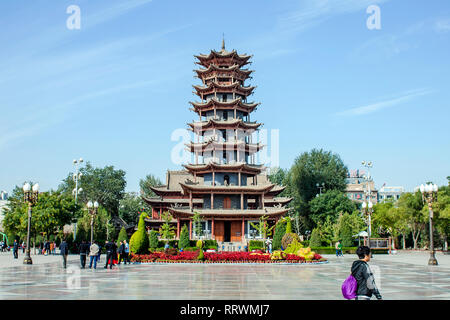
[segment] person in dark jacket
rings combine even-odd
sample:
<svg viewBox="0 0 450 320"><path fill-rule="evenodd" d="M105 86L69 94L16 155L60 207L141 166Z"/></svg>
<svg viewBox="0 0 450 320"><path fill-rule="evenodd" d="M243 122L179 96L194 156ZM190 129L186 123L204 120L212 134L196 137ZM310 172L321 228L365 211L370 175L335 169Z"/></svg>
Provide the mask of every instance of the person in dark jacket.
<svg viewBox="0 0 450 320"><path fill-rule="evenodd" d="M13 246L13 251L14 259L17 259L18 258L18 254L19 246L18 242L15 238Z"/></svg>
<svg viewBox="0 0 450 320"><path fill-rule="evenodd" d="M84 269L86 264L86 258L89 253L90 249L89 245L83 240L79 247L80 259L81 268Z"/></svg>
<svg viewBox="0 0 450 320"><path fill-rule="evenodd" d="M112 269L113 265L113 261L116 256L117 252L117 247L114 241L115 240L111 241L106 241L105 245L106 255L106 263L104 267L105 268L107 268L109 262L110 266L110 269Z"/></svg>
<svg viewBox="0 0 450 320"><path fill-rule="evenodd" d="M383 299L376 285L373 273L372 273L368 264L371 255L369 247L365 246L361 246L357 248L356 254L359 256L359 260L354 261L351 268L351 272L353 276L357 282L357 289L356 296L355 300L370 300L373 294L379 300Z"/></svg>
<svg viewBox="0 0 450 320"><path fill-rule="evenodd" d="M119 259L118 257L118 263L120 266L121 260L124 260L124 261L125 265L126 263L126 257L125 260L124 259L125 255L125 246L123 242L121 242L119 247L118 250Z"/></svg>
<svg viewBox="0 0 450 320"><path fill-rule="evenodd" d="M46 241L44 245L45 251L45 255L49 255L50 253L50 242L48 241Z"/></svg>
<svg viewBox="0 0 450 320"><path fill-rule="evenodd" d="M68 249L68 245L65 239L64 238L59 247L60 251L61 256L62 254L63 260L63 267L66 268L67 264Z"/></svg>

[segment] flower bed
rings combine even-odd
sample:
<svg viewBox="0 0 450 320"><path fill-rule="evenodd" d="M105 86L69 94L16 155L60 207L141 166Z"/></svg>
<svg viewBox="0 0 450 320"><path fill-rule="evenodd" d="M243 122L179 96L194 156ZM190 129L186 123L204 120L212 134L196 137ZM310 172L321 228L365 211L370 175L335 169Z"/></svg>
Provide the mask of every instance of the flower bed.
<svg viewBox="0 0 450 320"><path fill-rule="evenodd" d="M204 261L197 260L198 250L196 251L187 251L181 252L176 255L169 255L163 252L154 252L144 255L139 255L131 254L131 262L137 262L141 263L156 262L178 263L180 262L203 263L281 263L296 263L319 262L327 261L318 254L315 254L313 259L308 261L303 257L292 254L286 254L284 259L280 260L272 260L270 254L266 253L242 252L221 252L217 253L207 252L204 253Z"/></svg>

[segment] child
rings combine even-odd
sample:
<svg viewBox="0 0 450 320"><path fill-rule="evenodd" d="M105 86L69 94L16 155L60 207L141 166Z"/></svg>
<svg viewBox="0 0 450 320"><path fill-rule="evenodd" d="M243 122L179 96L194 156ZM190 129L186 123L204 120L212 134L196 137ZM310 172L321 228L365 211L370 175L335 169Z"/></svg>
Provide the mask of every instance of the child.
<svg viewBox="0 0 450 320"><path fill-rule="evenodd" d="M359 258L359 260L354 261L351 268L351 272L353 276L357 282L357 287L356 296L355 300L370 300L373 294L379 300L383 299L377 288L375 282L373 275L367 262L371 261L370 260L370 248L366 246L359 246L356 252Z"/></svg>

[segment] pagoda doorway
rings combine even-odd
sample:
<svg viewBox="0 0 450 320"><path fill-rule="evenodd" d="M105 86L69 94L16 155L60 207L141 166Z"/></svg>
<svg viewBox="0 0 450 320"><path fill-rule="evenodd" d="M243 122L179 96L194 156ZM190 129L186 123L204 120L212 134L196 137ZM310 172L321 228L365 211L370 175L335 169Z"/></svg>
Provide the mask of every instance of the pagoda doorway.
<svg viewBox="0 0 450 320"><path fill-rule="evenodd" d="M223 209L231 209L231 199L229 197L225 197L223 201Z"/></svg>
<svg viewBox="0 0 450 320"><path fill-rule="evenodd" d="M230 242L231 240L231 221L224 221L224 242Z"/></svg>

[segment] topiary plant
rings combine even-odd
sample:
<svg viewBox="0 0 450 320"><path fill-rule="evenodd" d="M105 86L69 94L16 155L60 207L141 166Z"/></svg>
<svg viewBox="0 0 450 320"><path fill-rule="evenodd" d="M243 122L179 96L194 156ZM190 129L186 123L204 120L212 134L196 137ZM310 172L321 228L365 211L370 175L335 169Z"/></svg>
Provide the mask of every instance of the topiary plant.
<svg viewBox="0 0 450 320"><path fill-rule="evenodd" d="M189 231L188 230L187 225L183 225L180 235L180 239L178 243L178 247L179 249L183 249L189 247L190 247Z"/></svg>
<svg viewBox="0 0 450 320"><path fill-rule="evenodd" d="M280 219L277 223L275 227L274 235L272 244L272 248L275 250L277 250L281 249L282 241L282 239L286 232L286 224L287 224L285 219Z"/></svg>
<svg viewBox="0 0 450 320"><path fill-rule="evenodd" d="M202 249L203 245L203 241L202 240L198 240L196 243L196 247L200 249Z"/></svg>
<svg viewBox="0 0 450 320"><path fill-rule="evenodd" d="M121 244L124 240L128 241L128 236L125 228L123 227L122 227L119 233L117 241L117 245L119 248Z"/></svg>
<svg viewBox="0 0 450 320"><path fill-rule="evenodd" d="M130 250L132 253L139 254L146 254L148 251L149 243L149 239L146 233L145 224L145 218L148 217L148 213L142 212L139 218L138 229L137 231L132 234L130 241Z"/></svg>
<svg viewBox="0 0 450 320"><path fill-rule="evenodd" d="M151 230L149 236L149 248L153 250L157 248L158 248L158 239L157 232L155 230Z"/></svg>
<svg viewBox="0 0 450 320"><path fill-rule="evenodd" d="M292 241L287 247L284 251L285 253L292 254L297 254L298 251L302 248L303 248L303 245L296 240L298 239L293 239Z"/></svg>
<svg viewBox="0 0 450 320"><path fill-rule="evenodd" d="M287 222L286 225L286 232L282 239L281 244L283 249L286 249L292 242L295 238L297 241L298 242L300 242L300 240L299 236L295 233L292 232L292 230L291 219L288 217L286 217Z"/></svg>

